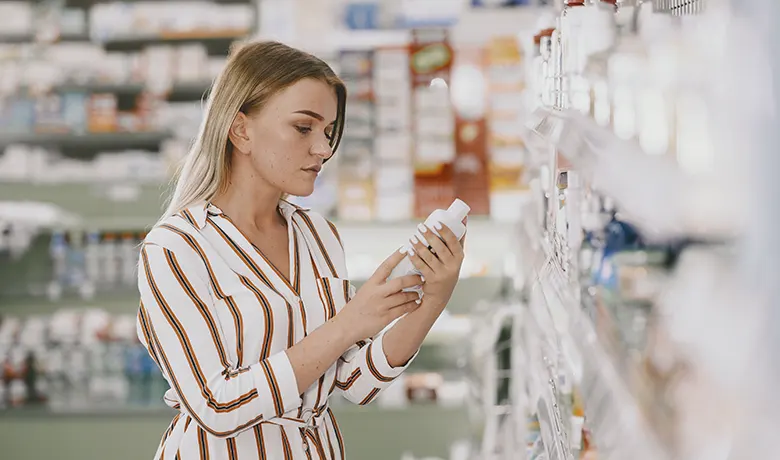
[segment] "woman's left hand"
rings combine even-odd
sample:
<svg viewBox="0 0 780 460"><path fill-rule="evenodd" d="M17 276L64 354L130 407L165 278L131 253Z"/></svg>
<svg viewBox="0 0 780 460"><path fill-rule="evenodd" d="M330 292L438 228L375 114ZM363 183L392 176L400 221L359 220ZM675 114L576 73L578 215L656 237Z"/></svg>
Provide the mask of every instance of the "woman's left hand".
<svg viewBox="0 0 780 460"><path fill-rule="evenodd" d="M424 242L412 240L414 253L409 255L411 262L421 273L424 280L423 285L424 303L443 309L449 301L458 280L460 271L464 258L464 246L465 236L459 241L451 230L443 224L437 224L442 227L436 229L441 238L437 237L433 230L428 228L421 224L419 228L431 249L426 246Z"/></svg>

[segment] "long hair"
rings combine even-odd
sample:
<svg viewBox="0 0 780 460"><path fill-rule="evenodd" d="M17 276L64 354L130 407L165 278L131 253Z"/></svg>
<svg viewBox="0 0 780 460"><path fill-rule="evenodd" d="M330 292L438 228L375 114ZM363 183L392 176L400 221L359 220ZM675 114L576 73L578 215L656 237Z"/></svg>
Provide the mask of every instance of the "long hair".
<svg viewBox="0 0 780 460"><path fill-rule="evenodd" d="M197 135L175 178L175 187L166 209L158 224L167 218L194 204L211 199L226 188L231 166L232 145L227 134L238 112L249 114L261 109L270 97L305 78L313 78L325 82L334 88L337 98L337 118L334 126L331 148L335 152L341 139L344 127L346 99L346 87L326 63L313 55L277 42L265 41L240 44L232 48L225 67L216 79L206 102L204 116Z"/></svg>

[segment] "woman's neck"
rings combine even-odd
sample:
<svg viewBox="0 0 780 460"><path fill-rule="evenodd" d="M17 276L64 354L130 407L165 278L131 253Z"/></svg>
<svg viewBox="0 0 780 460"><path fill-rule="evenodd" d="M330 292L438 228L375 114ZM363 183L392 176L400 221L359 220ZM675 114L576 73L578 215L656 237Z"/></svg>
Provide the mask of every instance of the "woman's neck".
<svg viewBox="0 0 780 460"><path fill-rule="evenodd" d="M246 226L258 230L267 229L279 224L281 217L278 211L278 205L282 195L280 191L262 181L262 179L256 178L252 180L241 180L237 178L231 177L225 191L217 195L211 202L226 214L240 227Z"/></svg>

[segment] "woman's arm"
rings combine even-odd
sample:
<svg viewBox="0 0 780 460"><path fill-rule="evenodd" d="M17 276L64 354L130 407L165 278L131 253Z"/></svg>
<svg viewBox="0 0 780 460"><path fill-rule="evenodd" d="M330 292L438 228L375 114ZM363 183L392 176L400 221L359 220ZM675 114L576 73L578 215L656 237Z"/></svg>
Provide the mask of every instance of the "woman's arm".
<svg viewBox="0 0 780 460"><path fill-rule="evenodd" d="M425 279L423 289L425 293L420 307L410 312L398 321L388 330L350 350L339 361L335 385L343 391L345 397L351 402L362 405L372 402L380 392L389 386L407 367L419 349L420 345L449 300L457 280L463 258L463 247L449 229L438 230L444 241L432 235L431 247L441 256L437 258L423 244L415 244L415 253L410 259L422 273ZM398 252L399 256L403 257L407 254Z"/></svg>
<svg viewBox="0 0 780 460"><path fill-rule="evenodd" d="M394 367L405 365L415 355L429 331L446 306L457 283L464 256L463 245L465 238L459 242L455 235L445 226L439 224L440 228L436 229L442 239L430 230L422 232L435 254L420 242L415 243L410 259L417 269L422 273L425 280L423 287L424 294L420 308L408 314L395 323L384 335L383 347L388 363Z"/></svg>
<svg viewBox="0 0 780 460"><path fill-rule="evenodd" d="M408 296L386 283L371 283L334 318L290 349L272 355L256 363L246 363L239 369L227 359L224 341L212 315L214 310L203 263L195 252L180 248L179 252L147 242L142 249L139 282L141 305L139 316L139 334L179 398L183 409L204 429L215 436L230 437L262 421L278 417L300 406L300 395L323 374L354 342L371 328L382 328L394 319L411 310ZM383 264L383 271L389 272L402 258L395 257Z"/></svg>

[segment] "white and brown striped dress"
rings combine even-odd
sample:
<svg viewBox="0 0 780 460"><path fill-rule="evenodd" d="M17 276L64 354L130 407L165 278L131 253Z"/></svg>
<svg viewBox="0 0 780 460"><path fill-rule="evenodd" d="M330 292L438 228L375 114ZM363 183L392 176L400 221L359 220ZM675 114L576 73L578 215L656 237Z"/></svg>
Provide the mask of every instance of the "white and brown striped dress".
<svg viewBox="0 0 780 460"><path fill-rule="evenodd" d="M208 203L197 204L166 220L148 234L141 251L139 274L140 304L137 333L170 385L163 399L179 412L164 435L154 459L170 460L345 459L345 444L327 400L338 390L351 402L367 405L406 368L389 366L383 351L381 335L352 346L325 374L302 395L298 394L295 375L285 351L337 313L355 292L347 277L344 253L336 228L323 217L283 201L279 207L287 221L289 236L290 272L289 283L218 207Z"/></svg>

